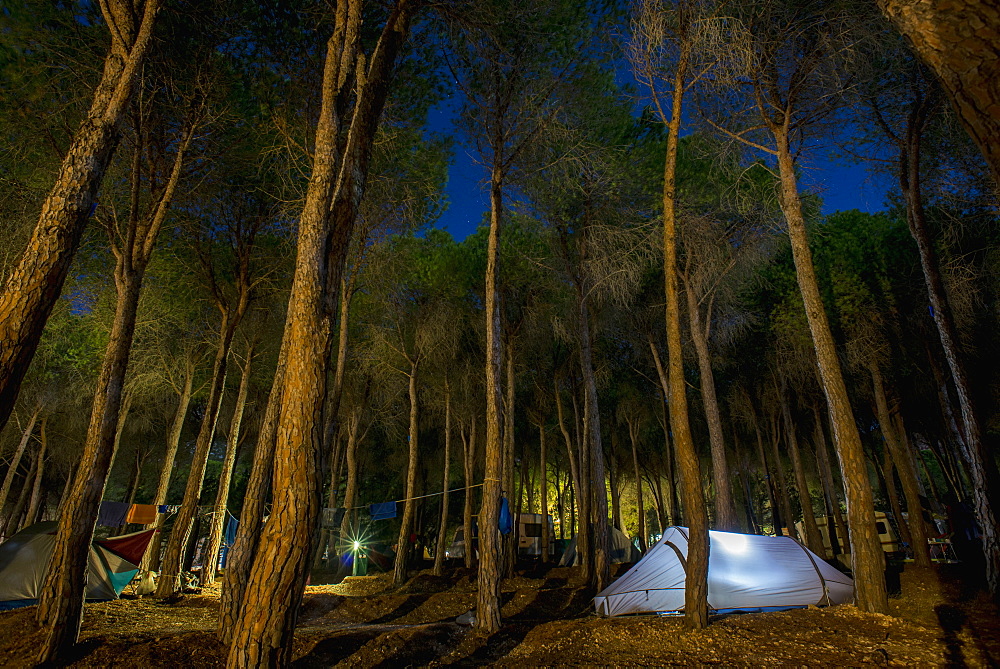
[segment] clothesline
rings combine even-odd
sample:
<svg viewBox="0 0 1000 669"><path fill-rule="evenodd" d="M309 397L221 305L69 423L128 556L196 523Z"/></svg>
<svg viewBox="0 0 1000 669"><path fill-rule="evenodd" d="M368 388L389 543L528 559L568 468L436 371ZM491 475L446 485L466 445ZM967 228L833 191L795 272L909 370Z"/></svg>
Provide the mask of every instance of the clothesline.
<svg viewBox="0 0 1000 669"><path fill-rule="evenodd" d="M461 491L483 486L486 483L481 483L468 486L464 486L446 491L441 491L424 495L380 503L383 504L405 502L441 495L448 493ZM373 504L366 504L352 507L343 507L347 510L351 510L370 508Z"/></svg>

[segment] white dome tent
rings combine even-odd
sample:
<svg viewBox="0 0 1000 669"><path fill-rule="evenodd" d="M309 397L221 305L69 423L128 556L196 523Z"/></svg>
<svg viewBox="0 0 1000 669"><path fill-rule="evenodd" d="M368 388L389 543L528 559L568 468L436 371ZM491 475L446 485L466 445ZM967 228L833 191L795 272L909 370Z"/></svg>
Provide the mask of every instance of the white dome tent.
<svg viewBox="0 0 1000 669"><path fill-rule="evenodd" d="M710 551L708 575L708 601L710 609L718 613L770 611L818 605L849 603L854 597L853 581L793 539L786 537L774 537L710 531ZM676 613L684 610L688 529L672 526L638 563L596 596L594 601L597 614L612 616L646 613Z"/></svg>

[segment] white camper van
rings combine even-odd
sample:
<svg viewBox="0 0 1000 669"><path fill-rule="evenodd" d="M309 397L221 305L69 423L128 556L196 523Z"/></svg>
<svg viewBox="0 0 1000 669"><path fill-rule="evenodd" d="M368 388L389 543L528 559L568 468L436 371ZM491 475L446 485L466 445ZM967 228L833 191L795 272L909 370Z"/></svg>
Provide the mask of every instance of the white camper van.
<svg viewBox="0 0 1000 669"><path fill-rule="evenodd" d="M902 545L885 512L875 511L875 518L876 529L884 552L894 552L902 550ZM834 557L830 535L830 527L832 526L836 529L833 517L821 516L816 518L817 525L823 540L823 545L825 553L824 557L829 559ZM795 524L796 531L801 538L806 534L802 522L798 520ZM847 538L838 537L842 554L847 552L846 548Z"/></svg>

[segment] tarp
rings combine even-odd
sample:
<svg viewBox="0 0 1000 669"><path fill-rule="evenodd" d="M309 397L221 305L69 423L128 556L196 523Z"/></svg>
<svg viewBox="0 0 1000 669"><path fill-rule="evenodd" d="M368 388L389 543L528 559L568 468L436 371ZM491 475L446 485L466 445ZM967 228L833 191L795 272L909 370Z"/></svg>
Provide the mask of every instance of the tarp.
<svg viewBox="0 0 1000 669"><path fill-rule="evenodd" d="M791 538L762 536L710 531L710 550L708 574L708 602L710 609L721 612L778 610L816 605L849 603L854 597L853 581ZM688 529L672 526L637 564L595 597L595 608L599 614L610 616L644 613L684 611L684 604Z"/></svg>
<svg viewBox="0 0 1000 669"><path fill-rule="evenodd" d="M36 604L55 543L56 523L51 521L33 525L16 534L0 546L0 610ZM138 571L138 565L155 531L151 529L123 536L94 541L91 546L87 571L86 594L88 600L105 600L116 599Z"/></svg>
<svg viewBox="0 0 1000 669"><path fill-rule="evenodd" d="M392 502L370 504L369 511L372 521L395 518L397 513L396 502L392 500Z"/></svg>
<svg viewBox="0 0 1000 669"><path fill-rule="evenodd" d="M610 546L610 557L612 563L625 563L639 561L641 554L628 537L614 526L608 525L608 538ZM569 566L578 564L577 547L577 539L575 535L569 542L559 562L559 566Z"/></svg>

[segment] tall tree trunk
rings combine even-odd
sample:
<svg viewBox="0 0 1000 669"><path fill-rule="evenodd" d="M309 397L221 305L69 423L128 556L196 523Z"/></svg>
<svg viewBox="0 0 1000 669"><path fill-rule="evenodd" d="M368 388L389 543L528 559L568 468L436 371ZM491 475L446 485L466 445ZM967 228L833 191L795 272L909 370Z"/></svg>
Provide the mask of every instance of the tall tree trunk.
<svg viewBox="0 0 1000 669"><path fill-rule="evenodd" d="M701 482L701 469L690 428L684 376L677 266L676 195L676 172L682 99L686 87L687 67L690 55L690 44L684 38L673 78L666 153L664 165L663 206L663 233L666 327L668 358L669 402L670 426L681 475L682 499L685 519L690 530L689 534L685 588L685 625L693 630L708 626L707 579L709 552L708 518Z"/></svg>
<svg viewBox="0 0 1000 669"><path fill-rule="evenodd" d="M476 427L475 414L472 415L467 437L464 431L461 432L463 441L463 467L465 483L463 518L464 553L464 563L467 568L471 568L475 560L475 545L473 537L473 493L472 488L474 477Z"/></svg>
<svg viewBox="0 0 1000 669"><path fill-rule="evenodd" d="M60 515L55 543L39 598L36 620L47 632L38 657L40 663L50 662L65 654L77 641L82 620L86 570L100 503L114 456L114 448L119 425L119 414L141 287L141 272L137 277L130 273L123 276L116 271L116 281L119 290L114 320L95 394L83 453L75 475L70 497Z"/></svg>
<svg viewBox="0 0 1000 669"><path fill-rule="evenodd" d="M559 388L558 379L556 379L555 384L554 397L556 405L558 425L565 444L571 479L572 486L575 495L580 487L580 474L571 436L565 424L561 393ZM572 525L570 534L572 534Z"/></svg>
<svg viewBox="0 0 1000 669"><path fill-rule="evenodd" d="M418 362L414 360L410 365L408 388L409 405L408 458L404 505L398 538L394 572L394 584L399 585L403 584L407 577L409 563L413 546L410 537L414 530L414 520L417 503L415 499L418 467L418 452L419 405L417 387Z"/></svg>
<svg viewBox="0 0 1000 669"><path fill-rule="evenodd" d="M909 542L917 565L924 567L931 566L926 530L923 518L923 509L920 499L919 480L915 462L911 454L896 432L890 413L880 369L874 363L870 369L872 377L878 418L886 444L891 454L900 478L909 514L908 522L910 538ZM899 517L899 523L903 525L903 518Z"/></svg>
<svg viewBox="0 0 1000 669"><path fill-rule="evenodd" d="M611 501L611 510L612 526L620 531L624 532L624 526L622 522L620 491L620 473L613 458L608 459L608 476ZM612 451L617 453L618 447L617 441L613 434L612 443Z"/></svg>
<svg viewBox="0 0 1000 669"><path fill-rule="evenodd" d="M339 169L336 160L340 127L337 103L346 101L360 43L361 6L357 0L342 0L337 7L338 19L328 47L322 89L323 103L316 135L313 170L299 226L298 254L289 308L287 366L276 445L272 513L263 533L232 636L228 666L272 666L291 662L292 636L306 580L321 502L321 473L318 460L323 437L322 418L332 328L331 305L340 284L353 229L364 191L374 139L398 57L409 30L409 18L419 4L413 0L396 0L376 45L358 75L356 102ZM344 62L338 73L337 60Z"/></svg>
<svg viewBox="0 0 1000 669"><path fill-rule="evenodd" d="M258 437L244 499L235 542L228 554L225 574L221 591L219 620L217 630L218 637L225 643L230 642L239 616L248 579L257 551L263 524L265 507L271 488L276 437L283 390L287 351L288 328L286 327L279 352L278 361Z"/></svg>
<svg viewBox="0 0 1000 669"><path fill-rule="evenodd" d="M908 134L901 152L899 181L906 202L907 220L911 234L917 244L932 314L957 394L966 447L964 451L972 481L973 508L980 530L986 566L988 588L995 597L1000 597L1000 489L1000 472L995 459L984 442L982 428L962 354L952 310L948 301L939 263L925 215L921 187L921 122L910 122L908 126ZM1000 185L1000 151L995 145L987 156ZM1000 112L993 110L994 132L1000 132ZM950 31L957 26L944 20L940 14L935 20ZM966 64L962 71L975 72L976 68ZM987 138L973 135L978 143ZM954 38L954 33L949 33L941 39ZM996 71L995 49L992 69ZM970 40L977 39L973 32L969 32ZM904 15L897 13L897 25ZM923 4L930 5L934 0L928 0ZM918 36L908 34L912 41ZM911 21L918 14L910 14ZM956 97L956 104L962 105Z"/></svg>
<svg viewBox="0 0 1000 669"><path fill-rule="evenodd" d="M907 38L923 61L937 74L965 127L990 166L995 180L1000 185L1000 96L994 83L1000 78L995 30L998 20L996 4L982 0L961 0L957 2L946 2L942 0L880 0L879 5L900 31Z"/></svg>
<svg viewBox="0 0 1000 669"><path fill-rule="evenodd" d="M501 578L513 577L515 564L517 559L520 505L520 497L513 498L515 487L514 428L516 379L514 369L513 346L513 336L509 335L505 343L504 352L504 364L506 380L504 387L503 414L503 426L502 433L504 457L503 476L503 488L511 504L516 504L517 509L512 509L514 516L513 531L506 535L502 535L500 540L501 550Z"/></svg>
<svg viewBox="0 0 1000 669"><path fill-rule="evenodd" d="M715 491L715 528L724 531L739 531L740 527L736 512L731 489L731 477L727 461L721 415L717 398L711 357L708 342L712 316L710 307L703 323L698 298L688 285L685 290L692 339L699 367L700 387L709 435L711 454L713 487Z"/></svg>
<svg viewBox="0 0 1000 669"><path fill-rule="evenodd" d="M477 582L477 603L476 626L482 633L491 634L498 632L501 624L500 602L501 554L501 536L498 530L498 521L504 458L501 428L501 397L500 378L502 358L500 309L498 288L499 274L499 243L502 220L502 182L496 170L492 176L490 195L491 217L487 250L487 264L485 280L486 346L486 425L485 470L479 528L480 561Z"/></svg>
<svg viewBox="0 0 1000 669"><path fill-rule="evenodd" d="M359 530L355 519L357 512L354 508L357 504L357 498L359 471L357 460L358 436L361 419L364 407L359 405L351 412L347 427L347 442L345 450L345 455L347 474L347 480L344 499L345 513L341 523L340 532L342 539L354 536Z"/></svg>
<svg viewBox="0 0 1000 669"><path fill-rule="evenodd" d="M822 424L822 413L818 404L813 406L814 419L815 443L818 464L827 501L828 513L827 526L831 539L831 549L834 557L847 551L846 541L848 537L847 528L841 511L839 498L833 476L830 462L829 453Z"/></svg>
<svg viewBox="0 0 1000 669"><path fill-rule="evenodd" d="M216 497L210 522L208 538L202 561L202 583L206 585L214 584L221 546L224 527L228 515L228 501L233 469L236 457L244 411L249 388L250 374L255 344L252 340L247 348L240 383L228 434L227 445L218 481Z"/></svg>
<svg viewBox="0 0 1000 669"><path fill-rule="evenodd" d="M811 496L809 492L808 485L793 422L784 380L783 378L781 394L782 411L785 424L785 434L792 462L794 474L799 495L805 539L805 543L809 549L815 553L820 554L824 553L824 545L816 521Z"/></svg>
<svg viewBox="0 0 1000 669"><path fill-rule="evenodd" d="M30 526L35 523L44 492L42 488L42 484L45 471L45 462L47 454L47 445L46 430L47 416L41 419L39 431L39 450L37 456L37 464L29 503L27 509L24 527Z"/></svg>
<svg viewBox="0 0 1000 669"><path fill-rule="evenodd" d="M540 462L540 512L542 516L541 542L541 553L540 562L545 563L549 558L549 550L551 539L549 521L549 508L547 448L545 427L543 421L539 420L538 428L539 432Z"/></svg>
<svg viewBox="0 0 1000 669"><path fill-rule="evenodd" d="M228 359L234 333L240 314L223 311L219 337L207 402L197 439L183 499L168 539L155 595L160 598L172 595L180 588L179 574L183 569L182 560L184 549L191 532L203 486L205 470L213 441L226 379Z"/></svg>
<svg viewBox="0 0 1000 669"><path fill-rule="evenodd" d="M443 574L444 555L446 547L449 503L450 468L451 444L451 400L450 389L446 380L445 385L445 419L444 458L442 491L442 506L435 552L433 570L434 575L439 576Z"/></svg>
<svg viewBox="0 0 1000 669"><path fill-rule="evenodd" d="M39 460L37 454L32 460L20 490L18 497L12 510L6 521L5 533L14 534L22 528L21 518L24 516L30 492L33 487L33 483L39 464Z"/></svg>
<svg viewBox="0 0 1000 669"><path fill-rule="evenodd" d="M890 449L884 445L881 472L887 499L899 530L900 539L907 544L911 544L912 540L907 523L905 521L896 485L894 465Z"/></svg>
<svg viewBox="0 0 1000 669"><path fill-rule="evenodd" d="M804 305L822 381L822 388L828 404L835 443L842 470L847 500L856 601L861 611L886 614L888 607L884 577L884 557L872 517L874 506L862 446L827 317L819 290L807 237L790 144L790 115L786 113L783 125L770 127L777 146L777 156L781 186L780 202L788 227L797 279Z"/></svg>
<svg viewBox="0 0 1000 669"><path fill-rule="evenodd" d="M781 523L778 502L774 486L774 479L767 461L763 445L763 438L756 412L757 411L753 411L752 416L753 425L755 432L757 452L772 514L772 527L775 535L780 536Z"/></svg>
<svg viewBox="0 0 1000 669"><path fill-rule="evenodd" d="M8 469L5 475L0 491L0 515L6 505L10 490L22 457L34 431L34 428L41 411L41 403L34 410L22 435L17 447L8 464Z"/></svg>
<svg viewBox="0 0 1000 669"><path fill-rule="evenodd" d="M118 142L119 122L132 97L135 82L151 40L155 17L160 7L160 0L115 0L100 4L103 16L111 34L111 46L88 113L75 135L62 163L54 185L42 206L38 222L22 256L7 278L0 297L0 430L6 424L17 398L22 380L31 362L47 319L59 295L93 207L100 184ZM76 621L67 621L72 627Z"/></svg>
<svg viewBox="0 0 1000 669"><path fill-rule="evenodd" d="M638 532L641 552L645 555L647 548L647 536L645 520L645 509L642 486L642 479L639 464L637 447L638 437L638 430L634 420L628 420L628 426L631 448L634 474L636 489L636 501L638 521Z"/></svg>
<svg viewBox="0 0 1000 669"><path fill-rule="evenodd" d="M771 453L774 464L772 471L775 490L779 500L782 520L787 526L776 528L776 535L786 534L792 537L796 537L796 532L794 524L795 520L788 492L786 471L779 451L780 429L778 425L776 416L772 416L771 423Z"/></svg>
<svg viewBox="0 0 1000 669"><path fill-rule="evenodd" d="M610 551L608 539L608 498L598 396L593 366L589 311L582 285L577 290L581 372L584 383L585 397L584 421L585 447L589 453L591 492L588 502L591 507L589 516L593 524L593 544L590 548L593 556L593 584L599 592L610 583Z"/></svg>
<svg viewBox="0 0 1000 669"><path fill-rule="evenodd" d="M185 368L183 385L179 388L178 405L168 431L163 464L152 503L158 506L166 504L167 495L184 424L193 393L193 386L196 369L195 360L190 350L185 356ZM157 530L152 538L150 548L144 556L142 568L146 570L158 571L160 567L160 560L163 522L167 516L158 513L156 520L151 526Z"/></svg>

